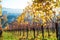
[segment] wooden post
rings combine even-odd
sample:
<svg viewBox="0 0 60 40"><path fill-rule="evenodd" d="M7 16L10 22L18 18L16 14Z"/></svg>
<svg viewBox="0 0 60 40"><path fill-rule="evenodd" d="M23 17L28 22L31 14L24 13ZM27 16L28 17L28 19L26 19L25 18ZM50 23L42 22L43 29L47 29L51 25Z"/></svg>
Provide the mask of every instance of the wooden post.
<svg viewBox="0 0 60 40"><path fill-rule="evenodd" d="M21 35L21 28L20 30L20 37Z"/></svg>
<svg viewBox="0 0 60 40"><path fill-rule="evenodd" d="M37 29L37 36L39 33L39 29L37 27L36 31Z"/></svg>
<svg viewBox="0 0 60 40"><path fill-rule="evenodd" d="M58 40L58 23L55 23L56 33L57 40Z"/></svg>
<svg viewBox="0 0 60 40"><path fill-rule="evenodd" d="M24 35L24 31L25 31L23 27L23 37Z"/></svg>
<svg viewBox="0 0 60 40"><path fill-rule="evenodd" d="M42 36L44 40L44 31L43 24L41 27L42 31Z"/></svg>
<svg viewBox="0 0 60 40"><path fill-rule="evenodd" d="M50 35L49 32L49 27L47 26L48 35L48 39Z"/></svg>
<svg viewBox="0 0 60 40"><path fill-rule="evenodd" d="M28 25L27 27L27 40L28 38Z"/></svg>
<svg viewBox="0 0 60 40"><path fill-rule="evenodd" d="M35 28L33 28L34 34L34 40L35 38Z"/></svg>

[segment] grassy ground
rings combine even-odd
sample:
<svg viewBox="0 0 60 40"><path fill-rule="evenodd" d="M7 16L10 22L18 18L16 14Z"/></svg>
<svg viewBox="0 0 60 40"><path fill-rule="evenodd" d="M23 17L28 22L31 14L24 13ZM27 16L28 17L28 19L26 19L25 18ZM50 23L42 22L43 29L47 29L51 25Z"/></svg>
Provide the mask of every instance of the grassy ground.
<svg viewBox="0 0 60 40"><path fill-rule="evenodd" d="M42 37L42 33L40 31L37 36L37 30L35 33L35 39L34 36L34 32L33 31L29 31L28 34L28 38L27 36L27 32L22 33L24 32L22 30L20 35L20 31L13 31L11 32L3 32L2 37L0 37L0 40L42 40L43 38ZM48 32L45 32L44 30L44 40L57 40L56 37L56 33L55 32L53 33L51 32L49 33L50 35L48 39ZM23 34L24 34L24 35L23 36Z"/></svg>
<svg viewBox="0 0 60 40"><path fill-rule="evenodd" d="M14 32L3 32L2 37L0 37L0 40L19 40L18 35L19 34L15 35Z"/></svg>

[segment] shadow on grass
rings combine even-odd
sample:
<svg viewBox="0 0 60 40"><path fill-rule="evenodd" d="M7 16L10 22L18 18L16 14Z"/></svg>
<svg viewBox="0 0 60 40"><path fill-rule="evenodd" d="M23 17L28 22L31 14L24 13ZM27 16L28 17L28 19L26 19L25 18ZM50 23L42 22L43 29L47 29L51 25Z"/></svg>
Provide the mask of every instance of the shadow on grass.
<svg viewBox="0 0 60 40"><path fill-rule="evenodd" d="M3 36L0 36L0 40L3 40Z"/></svg>

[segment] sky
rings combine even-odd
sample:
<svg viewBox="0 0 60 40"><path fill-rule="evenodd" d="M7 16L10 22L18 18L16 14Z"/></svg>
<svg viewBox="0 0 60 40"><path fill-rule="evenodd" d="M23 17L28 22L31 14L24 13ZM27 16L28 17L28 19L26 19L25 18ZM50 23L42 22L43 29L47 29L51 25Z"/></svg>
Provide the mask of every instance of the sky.
<svg viewBox="0 0 60 40"><path fill-rule="evenodd" d="M31 0L2 0L1 5L2 3L2 7L15 9L24 9L28 4L29 1L31 4Z"/></svg>

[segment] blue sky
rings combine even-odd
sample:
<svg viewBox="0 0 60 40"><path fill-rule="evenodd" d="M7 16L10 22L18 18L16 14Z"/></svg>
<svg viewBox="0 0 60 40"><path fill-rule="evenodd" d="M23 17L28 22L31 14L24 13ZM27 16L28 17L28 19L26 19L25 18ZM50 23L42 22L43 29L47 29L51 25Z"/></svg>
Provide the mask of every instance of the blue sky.
<svg viewBox="0 0 60 40"><path fill-rule="evenodd" d="M31 2L31 0L2 0L2 7L8 8L19 9L23 9L29 4L26 2Z"/></svg>

